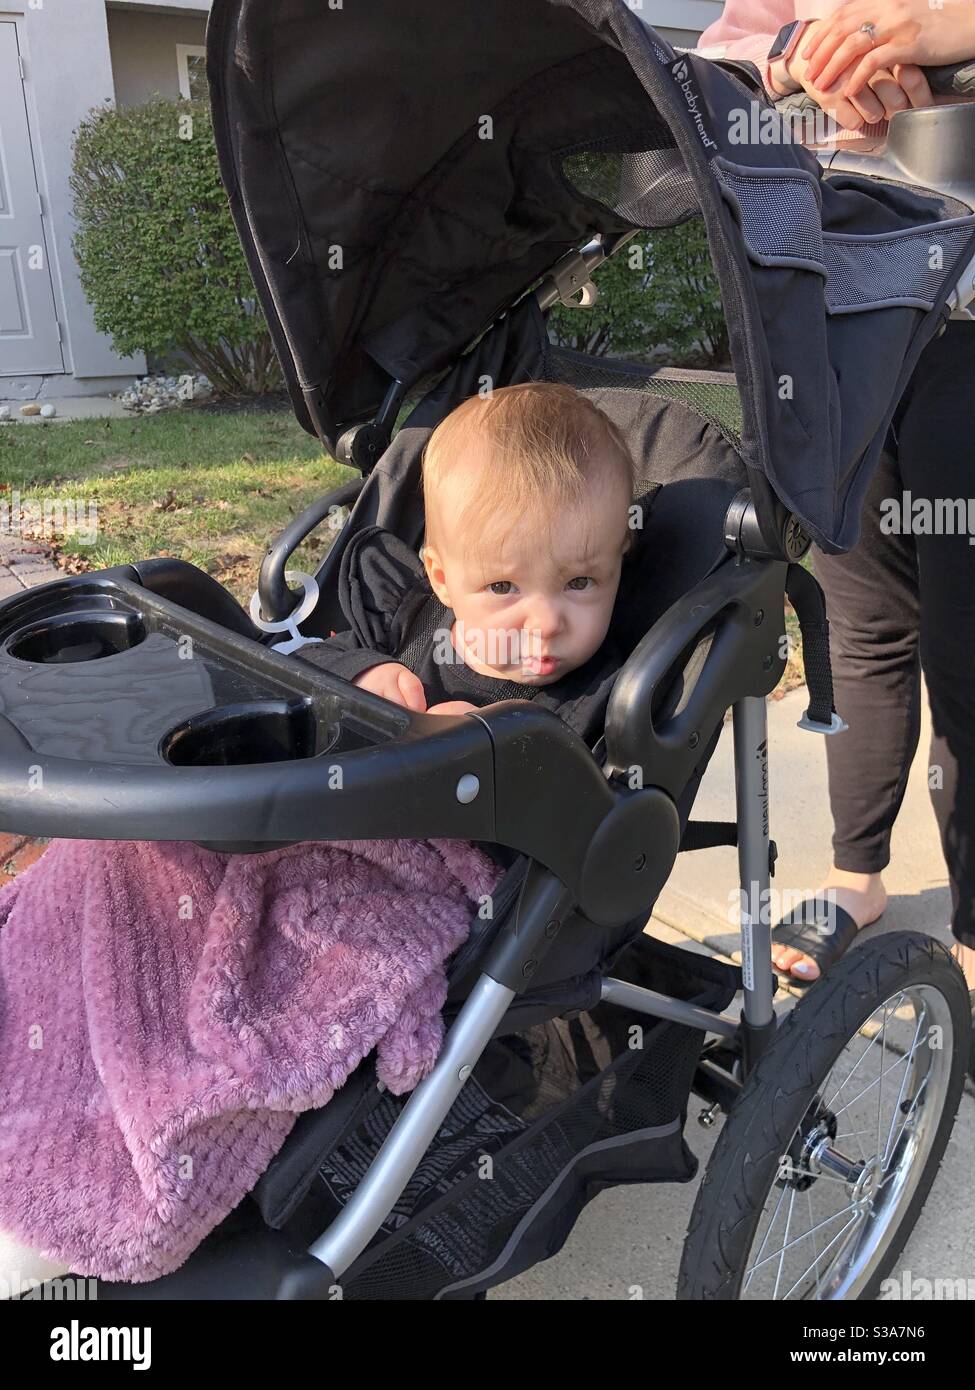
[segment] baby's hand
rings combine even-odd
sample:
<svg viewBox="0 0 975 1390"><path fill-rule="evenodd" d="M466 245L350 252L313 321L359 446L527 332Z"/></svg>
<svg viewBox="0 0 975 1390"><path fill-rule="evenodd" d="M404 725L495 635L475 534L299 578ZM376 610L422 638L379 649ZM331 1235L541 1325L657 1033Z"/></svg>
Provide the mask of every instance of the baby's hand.
<svg viewBox="0 0 975 1390"><path fill-rule="evenodd" d="M457 700L442 702L430 707L426 712L431 714L458 715L475 710L479 707L469 702Z"/></svg>
<svg viewBox="0 0 975 1390"><path fill-rule="evenodd" d="M368 690L408 709L424 713L427 709L424 687L418 677L401 663L393 661L379 664L369 668L352 681L355 686Z"/></svg>

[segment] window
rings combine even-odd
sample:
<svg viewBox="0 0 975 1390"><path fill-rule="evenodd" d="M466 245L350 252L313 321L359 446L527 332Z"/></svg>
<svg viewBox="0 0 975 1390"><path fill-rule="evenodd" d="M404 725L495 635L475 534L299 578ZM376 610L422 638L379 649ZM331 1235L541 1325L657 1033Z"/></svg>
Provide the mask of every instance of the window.
<svg viewBox="0 0 975 1390"><path fill-rule="evenodd" d="M182 97L195 100L205 99L208 94L205 67L206 48L198 45L177 44L177 61L180 93Z"/></svg>

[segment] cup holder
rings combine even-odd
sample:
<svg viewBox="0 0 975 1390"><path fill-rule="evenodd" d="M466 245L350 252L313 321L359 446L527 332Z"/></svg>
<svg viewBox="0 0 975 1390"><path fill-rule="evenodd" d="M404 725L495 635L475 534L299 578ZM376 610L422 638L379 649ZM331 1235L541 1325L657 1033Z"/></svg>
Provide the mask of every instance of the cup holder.
<svg viewBox="0 0 975 1390"><path fill-rule="evenodd" d="M172 766L235 766L295 760L314 757L317 751L317 720L311 701L294 701L260 702L217 709L193 717L167 734L160 745L161 754Z"/></svg>
<svg viewBox="0 0 975 1390"><path fill-rule="evenodd" d="M7 644L7 650L12 657L25 662L40 664L74 664L103 659L129 650L146 639L146 628L141 616L133 612L105 611L75 611L52 616L14 634Z"/></svg>

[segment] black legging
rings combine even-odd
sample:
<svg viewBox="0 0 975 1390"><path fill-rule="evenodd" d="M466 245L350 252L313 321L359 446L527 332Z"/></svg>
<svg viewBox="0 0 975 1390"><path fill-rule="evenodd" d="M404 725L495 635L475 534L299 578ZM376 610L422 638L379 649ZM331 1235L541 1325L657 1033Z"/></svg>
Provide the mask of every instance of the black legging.
<svg viewBox="0 0 975 1390"><path fill-rule="evenodd" d="M837 710L849 724L849 732L826 739L835 866L849 871L879 873L889 862L890 838L919 738L921 669L927 684L933 722L929 782L951 886L954 936L975 948L975 543L975 383L975 323L951 320L945 333L926 347L896 412L885 452L864 506L862 540L848 556L815 555L814 567L827 595ZM884 499L901 500L906 491L915 499L963 501L972 529L956 534L884 534Z"/></svg>

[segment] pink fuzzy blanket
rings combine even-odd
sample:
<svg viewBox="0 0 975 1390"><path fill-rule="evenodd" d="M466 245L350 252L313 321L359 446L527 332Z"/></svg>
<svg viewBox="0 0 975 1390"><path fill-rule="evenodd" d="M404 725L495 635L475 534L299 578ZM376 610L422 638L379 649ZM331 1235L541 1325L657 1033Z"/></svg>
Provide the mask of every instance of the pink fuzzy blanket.
<svg viewBox="0 0 975 1390"><path fill-rule="evenodd" d="M444 960L465 940L477 902L500 878L500 868L471 843L447 840L304 843L265 854L228 856L180 842L152 843L55 841L36 864L0 892L0 1228L79 1274L141 1283L174 1270L254 1186L303 1110L324 1106L365 1055L377 1047L379 1079L394 1093L409 1091L432 1068L443 1040Z"/></svg>

